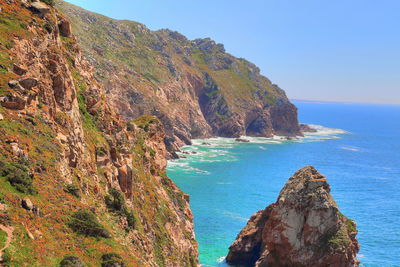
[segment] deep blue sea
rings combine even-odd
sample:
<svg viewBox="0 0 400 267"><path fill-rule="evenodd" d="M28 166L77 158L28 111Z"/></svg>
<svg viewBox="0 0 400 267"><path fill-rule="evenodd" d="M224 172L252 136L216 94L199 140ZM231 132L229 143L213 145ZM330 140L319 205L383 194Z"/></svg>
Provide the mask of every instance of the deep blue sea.
<svg viewBox="0 0 400 267"><path fill-rule="evenodd" d="M203 266L226 266L224 259L228 251L228 247L253 213L276 201L279 192L289 177L297 170L306 165L313 165L326 176L331 186L332 193L343 214L355 220L359 231L358 237L361 247L358 257L361 261L361 266L400 266L400 105L351 104L295 102L299 110L299 120L303 123L318 125L320 132L295 141L284 141L278 139L250 138L251 143L237 143L230 139L217 138L209 140L195 140L194 145L182 148L186 151L196 151L196 154L184 155L188 158L169 162L168 174L182 190L190 195L191 205L195 218L195 228L196 238L199 242L200 260ZM205 141L212 145L201 145Z"/></svg>

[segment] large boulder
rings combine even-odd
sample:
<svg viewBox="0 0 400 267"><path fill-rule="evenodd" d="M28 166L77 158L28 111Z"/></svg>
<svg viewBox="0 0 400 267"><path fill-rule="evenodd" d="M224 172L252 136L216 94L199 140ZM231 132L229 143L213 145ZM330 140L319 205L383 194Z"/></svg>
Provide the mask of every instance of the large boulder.
<svg viewBox="0 0 400 267"><path fill-rule="evenodd" d="M34 206L32 202L29 198L24 198L21 203L21 206L25 209L30 211L31 210L35 207Z"/></svg>
<svg viewBox="0 0 400 267"><path fill-rule="evenodd" d="M43 17L48 13L50 12L50 7L43 3L38 1L37 1L30 3L30 9L34 12Z"/></svg>
<svg viewBox="0 0 400 267"><path fill-rule="evenodd" d="M290 178L281 191L276 202L270 205L265 209L254 214L229 249L229 253L226 260L229 264L261 267L268 266L312 266L316 267L331 266L343 267L358 266L359 262L356 257L359 247L356 237L357 232L355 223L342 214L330 193L330 188L324 176L310 165L299 170Z"/></svg>

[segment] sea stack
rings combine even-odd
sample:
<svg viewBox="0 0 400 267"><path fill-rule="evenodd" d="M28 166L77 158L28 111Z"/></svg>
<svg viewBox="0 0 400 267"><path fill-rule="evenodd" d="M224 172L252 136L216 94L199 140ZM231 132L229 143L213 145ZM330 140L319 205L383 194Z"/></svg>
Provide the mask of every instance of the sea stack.
<svg viewBox="0 0 400 267"><path fill-rule="evenodd" d="M276 202L270 205L266 209L259 211L252 216L229 249L229 253L226 260L229 264L238 265L263 267L268 266L305 266L324 267L329 266L336 267L358 266L359 262L356 257L360 247L356 237L357 232L355 223L342 214L330 193L330 187L324 176L311 166L306 166L298 171L289 179L280 193Z"/></svg>

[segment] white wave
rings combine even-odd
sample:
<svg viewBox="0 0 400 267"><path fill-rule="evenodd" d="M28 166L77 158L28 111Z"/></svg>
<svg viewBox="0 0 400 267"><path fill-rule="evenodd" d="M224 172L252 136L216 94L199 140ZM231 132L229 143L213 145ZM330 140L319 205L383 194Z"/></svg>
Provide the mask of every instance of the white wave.
<svg viewBox="0 0 400 267"><path fill-rule="evenodd" d="M189 165L189 163L187 162L183 162L176 159L174 160L169 160L168 163L169 167L184 167Z"/></svg>
<svg viewBox="0 0 400 267"><path fill-rule="evenodd" d="M250 141L248 142L239 142L234 138L215 137L204 139L192 139L192 145L183 146L178 154L181 158L177 160L170 160L167 167L173 169L179 168L183 170L192 170L189 166L193 163L201 163L205 162L209 163L218 162L237 161L238 159L235 155L231 153L230 149L239 146L244 146L257 144L259 149L266 150L268 145L275 145L286 144L292 142L322 142L331 139L339 139L340 135L348 133L347 131L340 129L326 127L318 125L308 125L318 131L314 133L305 133L305 137L298 137L288 138L284 136L274 136L270 138L242 136L241 138ZM193 170L194 171L199 172L202 170Z"/></svg>
<svg viewBox="0 0 400 267"><path fill-rule="evenodd" d="M341 146L343 147L339 147L341 148L339 149L351 151L355 152L360 151L360 149L356 147L346 146Z"/></svg>
<svg viewBox="0 0 400 267"><path fill-rule="evenodd" d="M230 218L246 222L248 221L248 218L247 218L240 216L240 214L234 212L226 211L223 211L219 212L223 215L224 215Z"/></svg>
<svg viewBox="0 0 400 267"><path fill-rule="evenodd" d="M219 263L221 263L225 260L225 256L223 256L219 257L216 261Z"/></svg>
<svg viewBox="0 0 400 267"><path fill-rule="evenodd" d="M384 181L389 180L389 178L379 177L374 178L377 180L381 180Z"/></svg>
<svg viewBox="0 0 400 267"><path fill-rule="evenodd" d="M309 124L307 125L316 130L318 132L312 133L305 133L305 136L332 136L344 134L348 134L348 132L342 129L334 128L330 128L319 125Z"/></svg>
<svg viewBox="0 0 400 267"><path fill-rule="evenodd" d="M229 182L217 182L217 184L222 185L229 185L233 183Z"/></svg>

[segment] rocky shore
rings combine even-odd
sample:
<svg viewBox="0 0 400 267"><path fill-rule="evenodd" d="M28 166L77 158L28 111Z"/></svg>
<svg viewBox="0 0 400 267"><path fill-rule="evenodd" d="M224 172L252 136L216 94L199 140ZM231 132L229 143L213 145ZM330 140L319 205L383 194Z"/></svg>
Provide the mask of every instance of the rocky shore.
<svg viewBox="0 0 400 267"><path fill-rule="evenodd" d="M129 120L144 114L154 115L160 119L166 131L166 145L170 157L174 157L181 146L191 144L191 139L213 137L217 136L237 138L241 136L270 137L274 135L287 136L301 136L302 132L297 119L297 108L291 103L282 89L260 73L260 69L252 63L244 59L236 57L226 52L224 46L208 38L190 40L181 34L167 29L152 31L142 24L132 21L121 21L102 16L62 1L56 1L58 6L72 22L72 30L76 35L85 55L95 67L95 76L105 89L111 104L124 118Z"/></svg>

